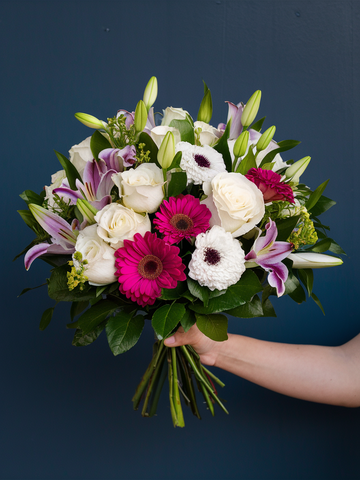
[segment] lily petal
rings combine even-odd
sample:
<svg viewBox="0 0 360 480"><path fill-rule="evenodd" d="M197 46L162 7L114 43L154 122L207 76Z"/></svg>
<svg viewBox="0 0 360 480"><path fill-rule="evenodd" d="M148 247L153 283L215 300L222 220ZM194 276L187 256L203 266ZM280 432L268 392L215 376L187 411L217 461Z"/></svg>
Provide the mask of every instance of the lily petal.
<svg viewBox="0 0 360 480"><path fill-rule="evenodd" d="M61 246L47 243L41 243L34 246L28 250L24 258L24 262L26 270L28 270L35 259L43 255L48 254L64 254L69 255L75 252L75 248L74 247L70 249L65 249Z"/></svg>

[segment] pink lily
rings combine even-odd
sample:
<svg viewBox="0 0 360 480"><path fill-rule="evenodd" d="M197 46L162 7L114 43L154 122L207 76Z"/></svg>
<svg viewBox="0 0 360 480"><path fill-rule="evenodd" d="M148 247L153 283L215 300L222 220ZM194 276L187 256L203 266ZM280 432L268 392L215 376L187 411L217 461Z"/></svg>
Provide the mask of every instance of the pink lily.
<svg viewBox="0 0 360 480"><path fill-rule="evenodd" d="M291 243L276 240L278 233L276 223L269 218L269 222L266 226L266 232L265 236L257 237L250 252L245 257L246 262L253 262L262 267L265 271L269 272L268 281L271 286L276 288L278 297L284 294L285 290L285 282L288 276L288 269L281 261L289 255L293 247ZM262 232L259 228L258 236Z"/></svg>
<svg viewBox="0 0 360 480"><path fill-rule="evenodd" d="M76 230L78 225L78 221L74 220L71 225L59 216L40 206L35 204L29 204L29 208L36 220L40 225L51 237L51 243L46 243L46 242L38 244L29 249L24 258L25 268L28 270L35 259L44 254L62 254L71 255L75 250L75 246L78 232Z"/></svg>
<svg viewBox="0 0 360 480"><path fill-rule="evenodd" d="M243 127L241 123L241 119L242 113L244 109L244 105L240 102L237 106L231 102L227 101L228 105L228 112L227 123L231 118L231 124L230 129L229 140L237 139L242 131Z"/></svg>

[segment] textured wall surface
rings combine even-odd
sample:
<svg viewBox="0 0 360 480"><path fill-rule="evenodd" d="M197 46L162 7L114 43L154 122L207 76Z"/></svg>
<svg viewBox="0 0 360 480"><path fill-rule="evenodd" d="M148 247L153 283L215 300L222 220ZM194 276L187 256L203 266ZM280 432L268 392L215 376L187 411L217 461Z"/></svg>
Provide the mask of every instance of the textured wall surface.
<svg viewBox="0 0 360 480"><path fill-rule="evenodd" d="M72 331L66 330L68 307L59 307L49 328L41 333L37 326L43 310L53 305L44 287L17 298L23 288L42 284L48 273L48 266L39 260L26 273L21 258L12 264L12 258L32 240L32 234L14 211L24 207L18 194L28 188L39 192L60 167L52 149L65 153L90 133L74 118L74 112L85 111L103 119L113 115L118 108L133 109L151 75L158 76L160 91L155 107L182 106L195 117L202 97L202 78L211 89L214 106L213 125L226 120L227 110L225 100L245 102L255 89L262 89L263 97L259 117L267 115L266 126L277 125L276 140L294 138L303 142L284 159L312 156L311 164L303 178L312 188L331 178L325 194L339 203L322 217L331 227L332 236L347 252L342 268L316 271L314 291L323 301L326 317L311 300L299 306L287 298L276 303L277 319L230 320L229 331L274 341L334 345L343 343L359 332L358 294L359 182L360 3L356 0L210 0L54 1L0 1L1 116L2 247L1 384L1 479L359 479L358 465L360 410L315 404L281 396L221 371L230 416L218 412L214 419L204 410L201 422L186 411L186 429L173 429L165 394L157 418L145 419L132 410L130 399L151 354L152 329L148 328L137 346L126 355L113 358L104 336L87 348L71 347Z"/></svg>

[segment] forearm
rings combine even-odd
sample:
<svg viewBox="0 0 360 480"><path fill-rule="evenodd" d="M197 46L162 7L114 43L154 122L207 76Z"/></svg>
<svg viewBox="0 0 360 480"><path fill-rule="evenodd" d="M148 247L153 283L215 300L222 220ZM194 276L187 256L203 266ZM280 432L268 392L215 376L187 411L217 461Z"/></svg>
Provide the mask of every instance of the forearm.
<svg viewBox="0 0 360 480"><path fill-rule="evenodd" d="M214 365L269 389L276 391L283 394L311 401L352 407L360 406L360 363L355 348L359 350L358 340L356 345L350 342L342 347L326 347L310 345L295 345L267 342L237 335L229 334L229 340L225 342L218 351ZM357 355L354 363L354 355Z"/></svg>

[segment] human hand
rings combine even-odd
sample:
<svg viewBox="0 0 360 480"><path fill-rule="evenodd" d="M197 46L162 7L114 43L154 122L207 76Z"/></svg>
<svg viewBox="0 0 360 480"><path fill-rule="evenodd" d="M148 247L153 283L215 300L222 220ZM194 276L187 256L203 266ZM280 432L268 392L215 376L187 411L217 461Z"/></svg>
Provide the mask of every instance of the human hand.
<svg viewBox="0 0 360 480"><path fill-rule="evenodd" d="M191 345L199 355L200 359L203 364L211 366L215 365L220 350L225 342L218 342L212 340L201 332L195 324L187 332L181 327L177 330L175 334L164 341L164 344L169 347L175 347L183 345Z"/></svg>

